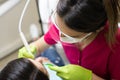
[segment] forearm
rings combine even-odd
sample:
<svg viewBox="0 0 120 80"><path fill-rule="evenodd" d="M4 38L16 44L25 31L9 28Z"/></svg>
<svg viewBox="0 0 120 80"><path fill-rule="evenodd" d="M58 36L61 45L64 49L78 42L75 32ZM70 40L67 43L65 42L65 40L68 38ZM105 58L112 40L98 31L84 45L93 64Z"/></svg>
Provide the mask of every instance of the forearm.
<svg viewBox="0 0 120 80"><path fill-rule="evenodd" d="M47 44L44 40L44 36L41 37L41 38L31 43L30 45L34 45L37 49L37 53L41 53L42 52L50 46L50 45Z"/></svg>
<svg viewBox="0 0 120 80"><path fill-rule="evenodd" d="M92 80L106 80L102 78L93 73L92 74Z"/></svg>

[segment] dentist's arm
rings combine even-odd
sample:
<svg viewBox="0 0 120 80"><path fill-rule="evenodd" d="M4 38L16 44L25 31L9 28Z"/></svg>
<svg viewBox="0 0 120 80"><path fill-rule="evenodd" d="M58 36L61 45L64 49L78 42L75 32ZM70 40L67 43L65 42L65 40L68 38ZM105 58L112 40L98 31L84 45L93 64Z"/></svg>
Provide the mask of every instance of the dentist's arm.
<svg viewBox="0 0 120 80"><path fill-rule="evenodd" d="M34 59L36 54L37 56L39 54L49 47L50 45L47 44L44 40L44 36L41 37L41 38L35 41L30 44L30 49L32 53L33 54L29 54L26 49L27 48L23 47L20 49L19 50L18 54L18 58L29 58ZM37 55L37 53L38 53L38 54Z"/></svg>
<svg viewBox="0 0 120 80"><path fill-rule="evenodd" d="M41 53L42 52L50 46L50 45L47 44L44 39L44 36L41 37L41 38L35 41L30 44L31 45L35 46L37 50L37 52Z"/></svg>

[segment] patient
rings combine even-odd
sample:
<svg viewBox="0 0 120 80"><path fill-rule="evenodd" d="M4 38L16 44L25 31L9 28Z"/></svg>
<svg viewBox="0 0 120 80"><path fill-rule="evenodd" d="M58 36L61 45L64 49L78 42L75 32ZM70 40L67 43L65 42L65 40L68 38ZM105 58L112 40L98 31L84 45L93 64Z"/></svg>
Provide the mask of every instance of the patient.
<svg viewBox="0 0 120 80"><path fill-rule="evenodd" d="M3 69L0 73L0 80L50 80L48 72L45 68L41 63L50 63L48 59L39 57L40 58L38 58L35 60L23 58L16 59L8 63Z"/></svg>

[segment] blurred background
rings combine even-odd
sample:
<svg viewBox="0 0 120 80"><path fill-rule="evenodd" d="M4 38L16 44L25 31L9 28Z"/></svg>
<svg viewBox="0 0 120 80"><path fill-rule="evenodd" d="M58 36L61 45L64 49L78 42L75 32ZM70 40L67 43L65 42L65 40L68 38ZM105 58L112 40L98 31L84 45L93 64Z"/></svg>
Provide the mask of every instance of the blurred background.
<svg viewBox="0 0 120 80"><path fill-rule="evenodd" d="M22 45L23 47L23 44L20 38L20 36L18 30L18 25L21 13L25 4L26 0L0 0L0 69L8 62L13 59L17 58L17 54L18 50ZM30 31L30 27L34 25L37 29L39 33L37 34L40 36L42 35L41 31L41 27L39 21L39 16L36 4L36 1L35 0L31 0L23 19L22 26L22 30L24 33L26 37L28 42L32 41L32 39Z"/></svg>
<svg viewBox="0 0 120 80"><path fill-rule="evenodd" d="M6 64L12 60L17 58L18 54L18 50L23 46L23 44L20 37L18 29L19 20L23 9L27 0L0 0L0 69L2 69ZM25 13L23 19L22 26L22 30L25 35L26 38L29 43L37 39L43 35L48 29L48 24L49 18L55 8L57 1L58 0L31 0ZM67 63L67 60L62 49L61 45L59 44L57 44L57 51L62 54L59 55L62 56L63 60Z"/></svg>

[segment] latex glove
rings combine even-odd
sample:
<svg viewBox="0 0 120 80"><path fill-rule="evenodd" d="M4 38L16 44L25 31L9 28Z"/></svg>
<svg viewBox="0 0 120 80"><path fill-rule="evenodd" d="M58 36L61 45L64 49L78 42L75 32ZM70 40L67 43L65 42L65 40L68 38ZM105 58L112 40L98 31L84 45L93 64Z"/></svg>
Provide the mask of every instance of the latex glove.
<svg viewBox="0 0 120 80"><path fill-rule="evenodd" d="M24 47L20 49L19 50L18 54L18 58L29 58L34 59L37 52L37 50L35 46L31 45L30 44L30 49L32 54L28 53L27 49Z"/></svg>
<svg viewBox="0 0 120 80"><path fill-rule="evenodd" d="M60 77L64 79L62 80L92 80L92 71L91 71L80 66L76 65L68 64L70 65L67 65L62 67L54 66L52 66L48 67L52 70L56 71L58 76L60 76Z"/></svg>

